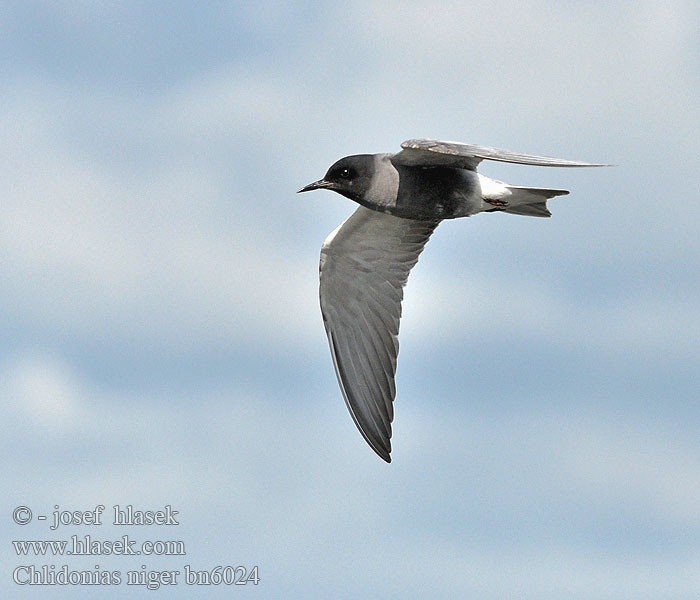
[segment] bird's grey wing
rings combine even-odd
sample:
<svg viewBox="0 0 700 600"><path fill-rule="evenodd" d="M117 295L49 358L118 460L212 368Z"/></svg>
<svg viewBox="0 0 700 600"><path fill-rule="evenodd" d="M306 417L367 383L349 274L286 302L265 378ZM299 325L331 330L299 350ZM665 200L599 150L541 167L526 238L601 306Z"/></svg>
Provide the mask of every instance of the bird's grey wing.
<svg viewBox="0 0 700 600"><path fill-rule="evenodd" d="M483 146L454 142L425 139L414 139L405 141L401 145L403 150L393 156L391 161L405 166L432 167L442 166L475 170L477 166L483 159L505 162L539 166L558 167L594 167L607 165L568 160L559 158L548 157Z"/></svg>
<svg viewBox="0 0 700 600"><path fill-rule="evenodd" d="M393 408L399 325L404 285L424 246L439 222L405 219L360 207L325 240L321 253L320 268L320 300L324 323L337 376L345 401L355 423L365 439L380 457L390 463Z"/></svg>

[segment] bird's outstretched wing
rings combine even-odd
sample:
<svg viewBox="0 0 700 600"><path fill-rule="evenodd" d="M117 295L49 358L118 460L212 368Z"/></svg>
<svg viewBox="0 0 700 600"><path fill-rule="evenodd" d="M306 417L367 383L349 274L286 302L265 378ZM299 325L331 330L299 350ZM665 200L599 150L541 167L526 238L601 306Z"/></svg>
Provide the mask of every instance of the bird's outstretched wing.
<svg viewBox="0 0 700 600"><path fill-rule="evenodd" d="M335 369L344 398L355 423L365 439L380 457L390 463L393 408L399 325L404 286L411 270L439 221L423 221L399 218L360 206L354 213L325 240L321 253L320 270L320 303Z"/></svg>
<svg viewBox="0 0 700 600"><path fill-rule="evenodd" d="M393 156L391 160L397 164L406 166L433 167L441 166L476 170L477 165L483 160L490 160L539 166L556 167L597 167L610 165L590 163L542 156L483 146L454 142L425 139L410 139L401 144L403 150Z"/></svg>

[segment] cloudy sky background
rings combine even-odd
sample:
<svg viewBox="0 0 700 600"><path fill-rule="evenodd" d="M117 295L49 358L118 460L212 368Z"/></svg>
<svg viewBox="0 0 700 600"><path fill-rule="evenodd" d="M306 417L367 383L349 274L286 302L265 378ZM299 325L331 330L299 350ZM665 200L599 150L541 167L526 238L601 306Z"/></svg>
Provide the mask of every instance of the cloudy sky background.
<svg viewBox="0 0 700 600"><path fill-rule="evenodd" d="M2 597L90 598L95 588L18 587L10 579L15 565L43 563L106 570L210 568L220 565L260 565L259 586L169 589L168 598L223 597L232 593L267 598L452 597L495 598L697 598L700 593L700 177L698 173L700 126L700 9L695 2L326 3L230 2L4 2L0 8L0 145L0 411L2 484ZM413 273L406 289L391 466L377 458L356 431L337 387L318 308L317 267L321 242L355 207L350 201L329 193L295 196L295 190L318 177L341 155L395 150L409 137L437 137L616 165L614 169L574 170L483 164L483 173L517 184L571 189L571 195L551 201L551 220L492 214L441 224ZM10 539L63 539L88 533L96 538L183 539L188 557L26 559L15 556ZM54 533L38 522L22 527L11 522L11 509L23 503L39 514L121 503L152 510L170 504L181 512L179 528L70 527ZM123 585L99 590L105 599L155 593Z"/></svg>

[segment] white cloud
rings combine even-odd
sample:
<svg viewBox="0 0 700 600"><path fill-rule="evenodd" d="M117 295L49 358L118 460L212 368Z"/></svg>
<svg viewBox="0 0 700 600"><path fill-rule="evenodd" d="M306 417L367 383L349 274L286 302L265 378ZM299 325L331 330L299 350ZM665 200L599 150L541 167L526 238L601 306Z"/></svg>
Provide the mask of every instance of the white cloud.
<svg viewBox="0 0 700 600"><path fill-rule="evenodd" d="M41 429L73 430L79 425L85 394L82 384L60 361L50 357L26 356L10 365L4 365L2 381L3 385L0 392L5 408L10 414L4 414L4 421L22 416Z"/></svg>
<svg viewBox="0 0 700 600"><path fill-rule="evenodd" d="M354 5L354 16L363 20L357 32L378 45L377 70L393 81L400 80L408 69L422 74L418 81L426 84L423 100L452 103L460 93L465 107L486 109L488 116L507 127L499 135L511 132L515 135L530 125L539 125L543 136L548 134L547 122L556 123L559 128L596 131L595 121L620 118L627 123L626 115L644 115L658 118L669 106L687 108L696 81L679 76L690 64L694 32L692 24L698 8L691 2L679 0L662 3L645 2L631 7L615 6L602 11L579 3L530 2L526 10L517 2L504 2L483 6L448 1L433 3L428 13L420 2L402 2L400 11L393 3L384 3L379 8L362 1ZM674 92L671 97L655 82L674 81ZM537 119L538 123L513 122L518 113L525 119ZM380 69L384 59L393 67L388 71ZM599 128L598 135L605 136L605 131ZM459 115L451 115L452 119L461 120ZM486 116L478 113L478 122Z"/></svg>
<svg viewBox="0 0 700 600"><path fill-rule="evenodd" d="M590 495L616 506L625 506L631 513L639 511L672 528L700 529L700 516L697 511L697 502L700 497L700 460L692 434L656 426L652 423L637 422L629 416L623 425L586 420L573 423L559 423L553 430L561 449L561 461L554 467L563 477L571 477L574 488L584 496Z"/></svg>
<svg viewBox="0 0 700 600"><path fill-rule="evenodd" d="M31 88L27 105L5 116L6 123L24 122L26 126L7 128L3 144L20 149L1 169L5 187L10 193L4 201L0 233L4 248L1 278L6 309L18 319L29 319L45 328L79 337L102 335L160 339L174 349L178 343L193 344L203 337L251 342L273 332L287 331L281 342L298 343L316 320L316 255L302 265L258 223L250 224L245 211L245 199L232 199L227 206L216 205L225 195L218 172L198 166L183 173L178 170L178 158L166 153L163 164L145 177L111 173L78 153L60 134L62 123L49 118L50 108L39 99L57 94ZM233 223L222 228L221 218Z"/></svg>
<svg viewBox="0 0 700 600"><path fill-rule="evenodd" d="M698 357L697 341L700 337L700 309L691 298L663 291L656 298L637 291L590 302L568 296L564 288L552 288L551 283L529 276L506 272L486 273L478 266L467 265L457 273L428 271L419 267L407 287L403 318L405 324L403 333L421 339L421 344L434 348L452 337L468 339L476 335L507 341L545 342L551 346L567 350L601 354L608 358L625 357L626 361L642 360L652 364L671 363L678 360L688 361Z"/></svg>
<svg viewBox="0 0 700 600"><path fill-rule="evenodd" d="M697 557L693 554L652 556L656 541L635 531L641 522L667 540L681 530L688 540L700 529L696 508L700 487L700 463L693 426L673 427L650 419L631 422L602 413L576 414L540 412L497 414L476 418L471 411L405 402L401 407L393 465L386 465L373 455L355 431L339 397L335 406L276 404L234 388L202 392L193 397L146 392L116 393L102 386L86 386L70 368L50 358L2 365L1 380L17 383L3 402L0 416L7 429L3 462L24 475L13 490L37 509L58 503L67 508L127 502L152 509L171 502L185 519L177 534L186 540L193 561L220 560L225 537L236 531L235 551L264 565L272 587L284 585L300 594L312 582L294 577L302 563L324 569L312 580L317 591L347 580L349 593L360 593L367 581L376 581L378 590L428 589L425 578L436 570L451 575L429 583L429 589L504 597L525 589L532 597L605 595L611 593L632 596L697 593L698 582L688 576ZM80 438L90 440L92 461L76 461L76 449L69 443L62 447L46 434L45 405L58 399L71 409L65 414L75 425L63 434L81 446ZM25 446L28 439L49 456L41 464L13 449ZM38 417L27 420L19 416L18 406ZM347 577L363 568L363 582ZM32 404L32 393L38 390L44 400ZM51 472L60 464L64 466L58 479ZM603 524L611 520L617 524L607 533Z"/></svg>

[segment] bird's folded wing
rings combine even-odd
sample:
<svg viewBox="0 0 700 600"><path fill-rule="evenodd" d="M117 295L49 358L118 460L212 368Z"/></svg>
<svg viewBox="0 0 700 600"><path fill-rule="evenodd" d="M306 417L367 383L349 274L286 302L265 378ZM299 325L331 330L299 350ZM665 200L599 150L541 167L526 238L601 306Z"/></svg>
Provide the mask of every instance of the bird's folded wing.
<svg viewBox="0 0 700 600"><path fill-rule="evenodd" d="M320 272L320 303L336 373L347 406L360 432L379 456L389 463L391 447L390 441L395 391L394 379L398 349L398 334L404 285L424 246L439 222L404 219L365 208L361 206L325 240L321 253Z"/></svg>
<svg viewBox="0 0 700 600"><path fill-rule="evenodd" d="M607 165L583 162L542 156L483 146L453 142L424 139L412 139L401 143L403 150L393 156L392 161L403 166L436 167L441 166L474 170L483 159L505 162L539 166L560 167L595 167Z"/></svg>

